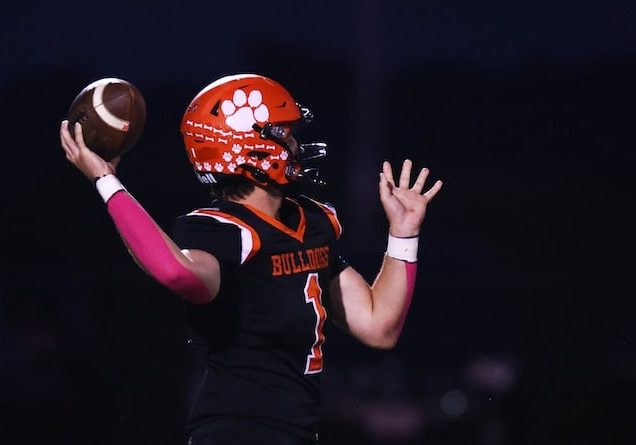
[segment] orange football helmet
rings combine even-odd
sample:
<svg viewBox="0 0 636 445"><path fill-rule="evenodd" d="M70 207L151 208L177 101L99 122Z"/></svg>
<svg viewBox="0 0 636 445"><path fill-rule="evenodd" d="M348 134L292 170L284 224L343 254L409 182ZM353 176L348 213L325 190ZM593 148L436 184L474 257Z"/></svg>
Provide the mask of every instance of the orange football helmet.
<svg viewBox="0 0 636 445"><path fill-rule="evenodd" d="M302 161L326 156L326 143L297 144L291 133L292 126L301 122L309 122L314 118L309 110L299 105L287 90L280 84L266 77L253 74L240 74L221 78L211 83L196 95L187 108L183 116L180 127L188 157L200 181L204 183L219 183L225 175L241 175L264 186L275 184L284 186L304 176L309 177L309 170L303 170Z"/></svg>

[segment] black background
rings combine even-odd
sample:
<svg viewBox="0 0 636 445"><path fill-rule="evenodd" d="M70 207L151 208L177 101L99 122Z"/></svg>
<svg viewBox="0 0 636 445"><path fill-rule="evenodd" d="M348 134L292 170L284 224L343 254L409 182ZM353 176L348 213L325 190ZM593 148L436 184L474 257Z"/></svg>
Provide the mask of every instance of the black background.
<svg viewBox="0 0 636 445"><path fill-rule="evenodd" d="M420 265L415 299L399 345L391 352L371 351L332 327L327 330L324 443L477 444L560 444L633 443L636 437L636 347L632 226L636 58L635 9L633 2L465 2L351 1L329 2L222 2L48 3L6 1L0 14L2 138L2 280L0 284L0 443L184 444L183 422L200 374L187 346L182 303L141 272L124 248L100 200L86 179L67 162L59 145L58 126L73 98L85 84L102 77L120 77L135 83L147 99L148 117L144 134L117 171L121 180L163 228L169 230L175 217L207 202L207 192L194 178L181 145L178 124L187 102L207 83L225 74L255 72L277 79L318 116L301 138L329 141L331 151L322 169L330 185L318 196L334 202L345 225L344 251L359 271L372 280L385 247L387 226L377 195L377 179L382 159L398 164L407 156L445 182L442 192L429 208L420 243Z"/></svg>

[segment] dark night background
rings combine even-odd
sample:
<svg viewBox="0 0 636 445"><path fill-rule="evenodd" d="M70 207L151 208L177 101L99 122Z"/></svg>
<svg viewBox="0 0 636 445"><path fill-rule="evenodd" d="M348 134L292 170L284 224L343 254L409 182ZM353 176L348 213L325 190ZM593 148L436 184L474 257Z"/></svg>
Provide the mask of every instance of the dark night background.
<svg viewBox="0 0 636 445"><path fill-rule="evenodd" d="M633 444L636 440L636 315L632 228L636 55L636 4L627 1L433 2L370 0L307 3L290 1L254 2L35 2L7 0L0 11L0 103L2 111L2 272L0 284L0 444L185 444L183 424L199 371L187 344L182 303L141 272L129 256L92 186L66 160L58 142L58 126L73 98L83 86L100 77L120 77L135 83L146 96L149 118L137 146L125 156L118 173L124 184L166 231L175 217L207 202L207 192L192 175L178 132L179 119L191 97L210 81L233 72L256 72L277 79L318 116L304 139L328 140L331 150L323 168L330 185L322 194L336 205L345 226L344 251L359 271L372 280L385 246L387 227L377 196L377 176L384 158L396 163L408 156L446 183L429 209L420 242L420 269L414 302L400 344L391 352L371 351L330 326L324 380L324 444Z"/></svg>

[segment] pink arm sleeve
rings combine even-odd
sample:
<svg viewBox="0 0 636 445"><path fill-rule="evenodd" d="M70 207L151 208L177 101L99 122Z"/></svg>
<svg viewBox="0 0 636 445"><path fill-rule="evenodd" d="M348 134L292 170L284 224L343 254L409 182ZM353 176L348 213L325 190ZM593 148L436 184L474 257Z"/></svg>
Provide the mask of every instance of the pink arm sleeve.
<svg viewBox="0 0 636 445"><path fill-rule="evenodd" d="M404 325L409 308L413 297L416 280L417 266L417 262L405 262L407 283L407 291L405 303L405 309L403 313L402 319L400 323L400 332Z"/></svg>
<svg viewBox="0 0 636 445"><path fill-rule="evenodd" d="M163 285L190 302L197 304L208 303L211 299L210 292L202 281L176 258L168 243L164 238L160 230L152 219L136 200L127 192L122 190L114 194L107 202L107 208L120 234L134 257L146 272Z"/></svg>

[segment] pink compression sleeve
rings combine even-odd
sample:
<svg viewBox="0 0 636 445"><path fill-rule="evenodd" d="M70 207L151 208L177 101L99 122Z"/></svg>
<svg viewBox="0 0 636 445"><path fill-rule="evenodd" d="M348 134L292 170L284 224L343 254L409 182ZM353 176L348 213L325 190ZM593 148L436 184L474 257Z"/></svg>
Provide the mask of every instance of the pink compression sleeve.
<svg viewBox="0 0 636 445"><path fill-rule="evenodd" d="M127 192L123 190L114 194L107 202L107 208L120 234L134 257L146 272L159 282L188 301L197 304L209 302L211 298L209 291L202 281L193 273L180 263L170 248L154 221L135 199Z"/></svg>
<svg viewBox="0 0 636 445"><path fill-rule="evenodd" d="M406 318L407 313L411 303L413 297L416 280L417 266L417 262L405 262L407 283L407 292L405 304L405 309L400 325L400 332L404 325Z"/></svg>

